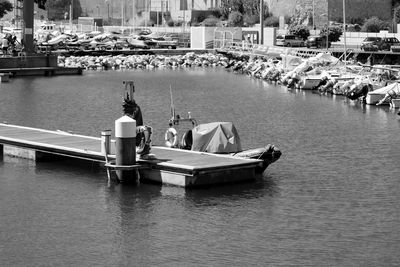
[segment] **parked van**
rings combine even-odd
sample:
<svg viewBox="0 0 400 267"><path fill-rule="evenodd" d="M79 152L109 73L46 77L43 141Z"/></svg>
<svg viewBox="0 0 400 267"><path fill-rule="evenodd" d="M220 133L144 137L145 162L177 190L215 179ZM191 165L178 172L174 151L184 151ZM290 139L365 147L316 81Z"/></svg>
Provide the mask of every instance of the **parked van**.
<svg viewBox="0 0 400 267"><path fill-rule="evenodd" d="M276 45L278 46L295 47L299 47L304 46L304 40L295 36L296 35L278 35L276 38Z"/></svg>

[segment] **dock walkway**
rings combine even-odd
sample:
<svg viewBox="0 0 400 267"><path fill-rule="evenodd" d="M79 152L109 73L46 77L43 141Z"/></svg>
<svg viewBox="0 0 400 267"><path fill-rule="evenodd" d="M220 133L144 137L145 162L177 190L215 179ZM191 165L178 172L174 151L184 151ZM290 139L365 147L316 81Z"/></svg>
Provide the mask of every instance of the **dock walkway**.
<svg viewBox="0 0 400 267"><path fill-rule="evenodd" d="M226 155L219 155L208 153L166 148L164 147L153 146L151 152L156 156L152 160L138 159L138 164L147 167L139 170L141 179L148 180L185 187L190 186L203 185L250 180L255 179L255 169L262 161L256 160L244 159ZM105 157L101 150L101 138L81 135L72 134L60 131L53 131L28 127L5 124L0 123L0 145L4 153L17 157L28 158L34 160L44 160L50 155L55 155L105 163ZM112 142L110 155L107 157L112 160L115 159L115 147L114 142Z"/></svg>

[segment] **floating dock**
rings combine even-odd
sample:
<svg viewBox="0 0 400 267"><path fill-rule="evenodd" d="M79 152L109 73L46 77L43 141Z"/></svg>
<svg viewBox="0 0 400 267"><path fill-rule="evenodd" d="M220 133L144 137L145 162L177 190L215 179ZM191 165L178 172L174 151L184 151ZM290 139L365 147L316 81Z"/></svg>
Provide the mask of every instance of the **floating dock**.
<svg viewBox="0 0 400 267"><path fill-rule="evenodd" d="M219 155L208 153L174 149L164 147L152 146L151 153L155 155L149 159L137 159L137 164L141 166L138 170L141 181L149 181L185 187L189 187L254 180L256 177L255 169L263 162L260 160L246 159L225 155ZM26 158L38 161L44 161L54 158L54 156L71 157L91 162L95 161L105 165L106 161L101 142L101 137L95 137L80 135L59 131L53 131L35 128L12 125L0 123L0 150L3 154L16 157ZM110 154L106 156L110 160L115 160L115 142L112 141Z"/></svg>
<svg viewBox="0 0 400 267"><path fill-rule="evenodd" d="M29 68L8 68L0 69L0 73L4 74L8 74L10 77L23 76L45 76L66 75L82 75L83 71L83 69L82 68L74 67L67 68L59 67L31 67Z"/></svg>
<svg viewBox="0 0 400 267"><path fill-rule="evenodd" d="M73 67L70 68L58 67L57 62L57 55L37 55L33 56L19 56L11 57L13 56L0 57L0 74L11 77L20 76L36 76L40 75L42 76L65 75L81 75L83 71L81 68Z"/></svg>

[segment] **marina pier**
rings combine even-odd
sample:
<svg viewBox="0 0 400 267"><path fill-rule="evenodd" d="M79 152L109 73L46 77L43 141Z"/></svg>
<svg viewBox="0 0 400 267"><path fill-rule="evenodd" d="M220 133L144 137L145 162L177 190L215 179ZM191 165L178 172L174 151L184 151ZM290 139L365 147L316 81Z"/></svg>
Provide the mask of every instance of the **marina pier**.
<svg viewBox="0 0 400 267"><path fill-rule="evenodd" d="M237 182L256 179L255 168L260 164L261 160L241 159L236 157L224 155L217 155L208 153L174 149L153 146L150 151L155 156L149 159L137 159L139 176L141 181L148 181L184 187L191 187L195 186ZM72 134L60 131L52 131L41 129L5 124L0 124L0 144L2 153L6 155L40 161L50 160L57 156L74 158L84 160L91 163L97 162L101 165L106 165L106 160L101 148L101 137L95 137ZM115 160L115 141L111 140L110 153L106 157L111 161Z"/></svg>

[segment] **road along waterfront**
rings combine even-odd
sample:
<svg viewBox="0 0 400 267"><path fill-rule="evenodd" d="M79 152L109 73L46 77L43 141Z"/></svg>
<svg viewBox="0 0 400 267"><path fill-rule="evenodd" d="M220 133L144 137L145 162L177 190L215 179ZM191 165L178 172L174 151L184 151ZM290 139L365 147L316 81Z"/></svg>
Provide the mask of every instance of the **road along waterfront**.
<svg viewBox="0 0 400 267"><path fill-rule="evenodd" d="M171 86L177 112L187 117L187 110L200 122L220 120L234 122L241 136L243 148L258 147L267 143L274 143L283 151L283 157L267 169L266 176L254 183L233 185L199 190L187 190L173 187L141 184L136 187L108 185L106 174L75 163L36 163L5 157L0 163L0 212L2 219L0 223L0 265L15 266L33 266L54 264L87 266L132 265L236 266L269 265L360 266L399 265L397 254L400 248L399 190L400 153L396 146L400 142L398 116L386 106L372 106L350 101L341 96L323 96L310 92L292 90L241 74L236 74L217 67L211 68L144 69L109 71L87 71L81 76L33 77L18 78L1 85L0 110L2 120L13 124L99 136L101 130L112 129L115 120L122 115L123 80L134 80L136 87L135 97L142 110L145 123L154 127L154 143L161 144L169 119L169 87Z"/></svg>

